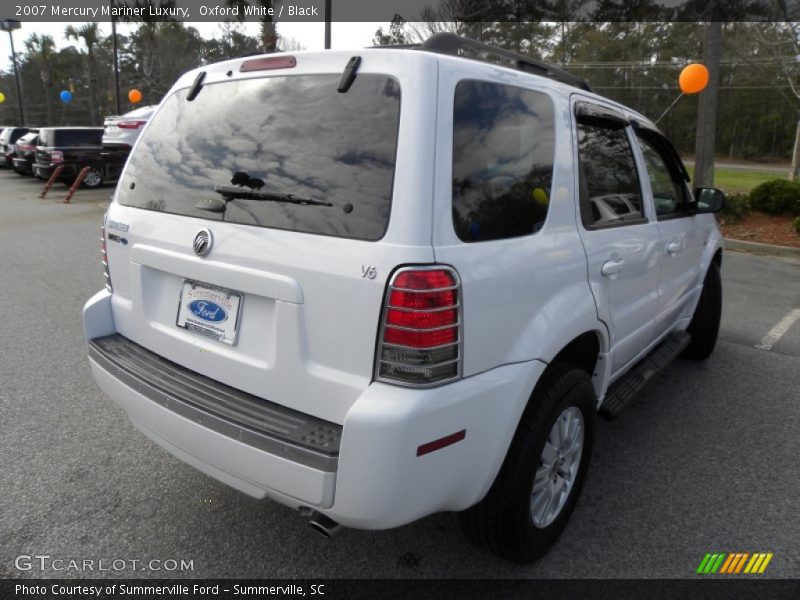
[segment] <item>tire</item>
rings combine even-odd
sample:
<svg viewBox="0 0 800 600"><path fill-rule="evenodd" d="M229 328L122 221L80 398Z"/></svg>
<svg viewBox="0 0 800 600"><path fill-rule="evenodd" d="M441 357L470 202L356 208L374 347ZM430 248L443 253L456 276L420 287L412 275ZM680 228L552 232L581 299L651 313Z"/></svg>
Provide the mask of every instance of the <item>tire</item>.
<svg viewBox="0 0 800 600"><path fill-rule="evenodd" d="M103 178L100 171L96 167L91 167L90 171L88 171L81 184L87 188L92 189L100 187L103 183Z"/></svg>
<svg viewBox="0 0 800 600"><path fill-rule="evenodd" d="M573 510L586 476L593 443L596 411L596 398L590 377L583 371L565 363L553 363L548 368L532 394L513 439L503 464L490 490L482 501L459 514L459 520L466 535L471 541L505 559L522 564L529 563L544 555L563 531ZM583 427L583 439L573 477L563 500L554 514L536 524L536 507L542 507L534 501L534 475L538 485L550 486L552 473L542 459L546 441L551 449L550 441L557 418L564 422L564 414L570 414L574 420L580 415ZM544 478L537 477L541 473L547 473Z"/></svg>
<svg viewBox="0 0 800 600"><path fill-rule="evenodd" d="M692 360L705 360L712 354L718 337L721 316L722 298L722 288L719 267L716 262L712 261L706 274L702 292L691 321L687 331L691 337L691 341L681 354L682 357Z"/></svg>

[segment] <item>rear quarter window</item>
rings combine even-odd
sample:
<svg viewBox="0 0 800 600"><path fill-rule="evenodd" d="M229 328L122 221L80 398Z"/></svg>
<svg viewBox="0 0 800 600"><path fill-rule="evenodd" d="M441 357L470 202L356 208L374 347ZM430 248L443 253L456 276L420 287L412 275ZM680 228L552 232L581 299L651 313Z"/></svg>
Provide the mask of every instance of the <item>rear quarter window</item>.
<svg viewBox="0 0 800 600"><path fill-rule="evenodd" d="M537 232L543 225L547 214L552 182L555 141L554 103L546 94L517 87L482 81L467 80L457 83L454 99L452 202L454 229L459 238L467 243L523 236Z"/></svg>

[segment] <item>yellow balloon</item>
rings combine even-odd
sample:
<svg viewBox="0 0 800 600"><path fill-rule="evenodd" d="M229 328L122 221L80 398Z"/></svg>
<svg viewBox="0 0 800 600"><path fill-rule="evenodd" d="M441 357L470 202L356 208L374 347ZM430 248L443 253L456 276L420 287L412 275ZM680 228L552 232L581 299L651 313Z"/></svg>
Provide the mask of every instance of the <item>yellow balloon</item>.
<svg viewBox="0 0 800 600"><path fill-rule="evenodd" d="M549 203L549 198L547 194L543 188L537 187L532 192L532 196L535 201L539 204L546 207Z"/></svg>
<svg viewBox="0 0 800 600"><path fill-rule="evenodd" d="M0 93L0 104L2 104L5 100L5 96L1 91Z"/></svg>
<svg viewBox="0 0 800 600"><path fill-rule="evenodd" d="M681 71L679 78L679 85L682 92L686 94L693 94L698 93L707 87L709 76L708 69L703 65L699 63L695 63L687 66Z"/></svg>

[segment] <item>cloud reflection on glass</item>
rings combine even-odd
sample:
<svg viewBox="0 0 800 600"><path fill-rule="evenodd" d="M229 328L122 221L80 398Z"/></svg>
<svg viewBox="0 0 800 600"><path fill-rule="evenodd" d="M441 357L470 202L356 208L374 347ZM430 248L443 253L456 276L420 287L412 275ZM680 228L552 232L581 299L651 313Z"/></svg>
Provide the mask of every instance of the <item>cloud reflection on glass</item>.
<svg viewBox="0 0 800 600"><path fill-rule="evenodd" d="M337 93L338 75L309 75L242 80L205 85L194 101L187 103L185 89L173 94L156 114L132 156L120 188L119 201L125 205L195 217L327 235L372 240L381 239L387 226L390 208L400 106L400 88L392 77L360 73L348 93ZM220 186L230 186L233 175L240 171L265 182L261 192L288 194L333 203L331 207L237 198L229 201L224 211L215 213L199 209L196 204L221 198L214 190ZM353 205L353 212L344 212L347 204Z"/></svg>

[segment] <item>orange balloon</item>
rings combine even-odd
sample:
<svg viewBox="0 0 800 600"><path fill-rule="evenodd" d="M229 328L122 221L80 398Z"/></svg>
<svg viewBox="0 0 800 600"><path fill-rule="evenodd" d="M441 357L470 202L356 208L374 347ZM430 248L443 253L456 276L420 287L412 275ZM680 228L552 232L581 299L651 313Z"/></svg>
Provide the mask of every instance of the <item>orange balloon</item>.
<svg viewBox="0 0 800 600"><path fill-rule="evenodd" d="M702 64L698 63L694 63L686 66L681 72L679 78L679 86L682 92L686 94L693 94L701 92L707 86L709 77L708 69Z"/></svg>
<svg viewBox="0 0 800 600"><path fill-rule="evenodd" d="M137 89L131 89L128 94L128 98L131 103L136 104L142 100L142 93Z"/></svg>

